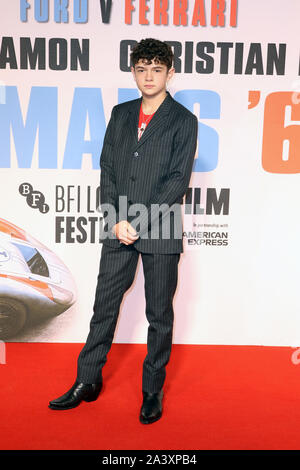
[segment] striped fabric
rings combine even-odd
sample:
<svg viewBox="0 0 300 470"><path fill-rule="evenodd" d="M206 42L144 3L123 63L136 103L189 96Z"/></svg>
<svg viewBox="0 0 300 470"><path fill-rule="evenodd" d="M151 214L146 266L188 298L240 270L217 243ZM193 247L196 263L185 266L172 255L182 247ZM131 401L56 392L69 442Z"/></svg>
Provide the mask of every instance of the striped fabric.
<svg viewBox="0 0 300 470"><path fill-rule="evenodd" d="M105 219L105 228L109 230L117 221L126 219L135 227L141 237L131 245L121 244L116 237L110 238L101 237L103 242L97 286L89 334L86 343L79 356L77 366L77 379L84 383L98 383L102 381L102 369L107 360L107 355L112 343L121 303L124 295L133 282L139 257L141 254L145 281L146 316L149 323L147 342L147 355L143 364L142 379L142 390L146 392L157 392L162 389L166 374L166 368L171 352L174 313L172 303L177 284L178 264L183 247L182 236L181 204L189 183L196 149L198 122L194 115L171 97L168 91L167 96L155 113L139 141L137 135L138 122L141 98L118 105L114 107L106 132L101 157L101 178L100 187L102 208L107 204L112 204L116 210L116 219L108 213ZM119 196L127 196L127 210L136 203L145 204L146 210L141 214L138 225L134 220L136 215L124 214L119 204ZM159 216L150 219L151 204L167 204ZM165 220L171 219L171 228L169 237L165 238ZM170 207L177 202L177 209L171 213ZM156 240L150 237L156 229Z"/></svg>
<svg viewBox="0 0 300 470"><path fill-rule="evenodd" d="M138 142L137 131L141 98L117 105L113 108L104 141L100 162L101 171L100 190L101 204L112 204L116 210L116 220L106 216L103 234L111 229L114 224L121 220L128 220L138 232L140 236L134 244L138 251L150 253L178 253L183 252L182 232L182 216L180 207L188 187L192 171L197 144L198 122L196 116L172 98L168 91L167 96L155 113ZM128 215L120 212L119 201L119 196L125 196L127 200L127 213L134 204L143 204L146 208L139 218L139 224L135 225L136 214ZM101 241L108 246L119 248L122 244L112 233L110 238L101 235ZM165 210L151 218L151 208L153 204L165 205ZM166 238L163 234L168 234L168 219L171 219L170 235ZM151 228L153 233L158 234L157 238L151 240ZM175 211L169 211L173 204Z"/></svg>
<svg viewBox="0 0 300 470"><path fill-rule="evenodd" d="M103 245L94 305L94 313L90 323L90 330L86 343L81 352L78 359L78 370L77 377L80 382L87 383L100 383L102 379L102 369L107 360L107 354L111 346L123 296L133 282L140 253L131 245L123 245L119 250ZM178 265L180 254L155 254L141 253L145 282L146 316L149 323L147 342L148 352L143 365L142 382L142 390L149 392L159 391L163 386L166 374L165 367L169 360L172 343L173 317L174 317L172 303L177 284Z"/></svg>

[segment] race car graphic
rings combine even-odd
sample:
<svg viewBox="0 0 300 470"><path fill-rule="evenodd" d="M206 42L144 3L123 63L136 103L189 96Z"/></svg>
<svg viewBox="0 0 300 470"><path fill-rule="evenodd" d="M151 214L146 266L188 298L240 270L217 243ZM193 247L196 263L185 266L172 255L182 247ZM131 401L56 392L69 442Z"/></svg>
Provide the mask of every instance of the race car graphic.
<svg viewBox="0 0 300 470"><path fill-rule="evenodd" d="M61 260L50 250L19 227L5 220L0 218L0 340L7 339L17 334L29 320L40 320L61 314L76 302L76 287L71 273Z"/></svg>

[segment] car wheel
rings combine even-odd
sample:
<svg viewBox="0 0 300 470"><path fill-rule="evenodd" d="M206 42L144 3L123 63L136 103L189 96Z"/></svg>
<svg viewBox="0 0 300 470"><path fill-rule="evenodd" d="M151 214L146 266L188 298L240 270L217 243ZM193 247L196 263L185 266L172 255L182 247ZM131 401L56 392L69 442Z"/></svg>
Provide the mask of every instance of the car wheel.
<svg viewBox="0 0 300 470"><path fill-rule="evenodd" d="M26 321L26 310L23 304L13 299L4 298L0 298L0 339L7 339L12 336L17 334L23 327Z"/></svg>

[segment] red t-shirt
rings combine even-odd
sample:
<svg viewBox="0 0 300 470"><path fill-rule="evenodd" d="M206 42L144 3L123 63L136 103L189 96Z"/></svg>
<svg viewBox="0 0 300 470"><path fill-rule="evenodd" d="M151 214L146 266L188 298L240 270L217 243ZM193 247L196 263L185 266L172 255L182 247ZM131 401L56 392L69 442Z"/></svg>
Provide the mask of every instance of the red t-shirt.
<svg viewBox="0 0 300 470"><path fill-rule="evenodd" d="M140 139L146 127L149 123L155 113L155 112L150 115L146 114L143 113L142 109L142 105L141 103L139 116L138 131L138 140Z"/></svg>

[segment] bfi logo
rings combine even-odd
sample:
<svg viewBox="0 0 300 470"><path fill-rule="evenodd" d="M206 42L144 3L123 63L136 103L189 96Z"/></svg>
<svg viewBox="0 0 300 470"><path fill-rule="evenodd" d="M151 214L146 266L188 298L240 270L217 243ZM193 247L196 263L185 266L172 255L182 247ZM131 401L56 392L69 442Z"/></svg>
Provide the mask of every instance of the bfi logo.
<svg viewBox="0 0 300 470"><path fill-rule="evenodd" d="M39 209L40 212L44 214L48 212L49 210L49 206L45 202L45 198L43 194L39 191L33 190L32 184L28 183L22 183L19 187L19 192L22 196L26 197L27 204L32 208L37 209Z"/></svg>

